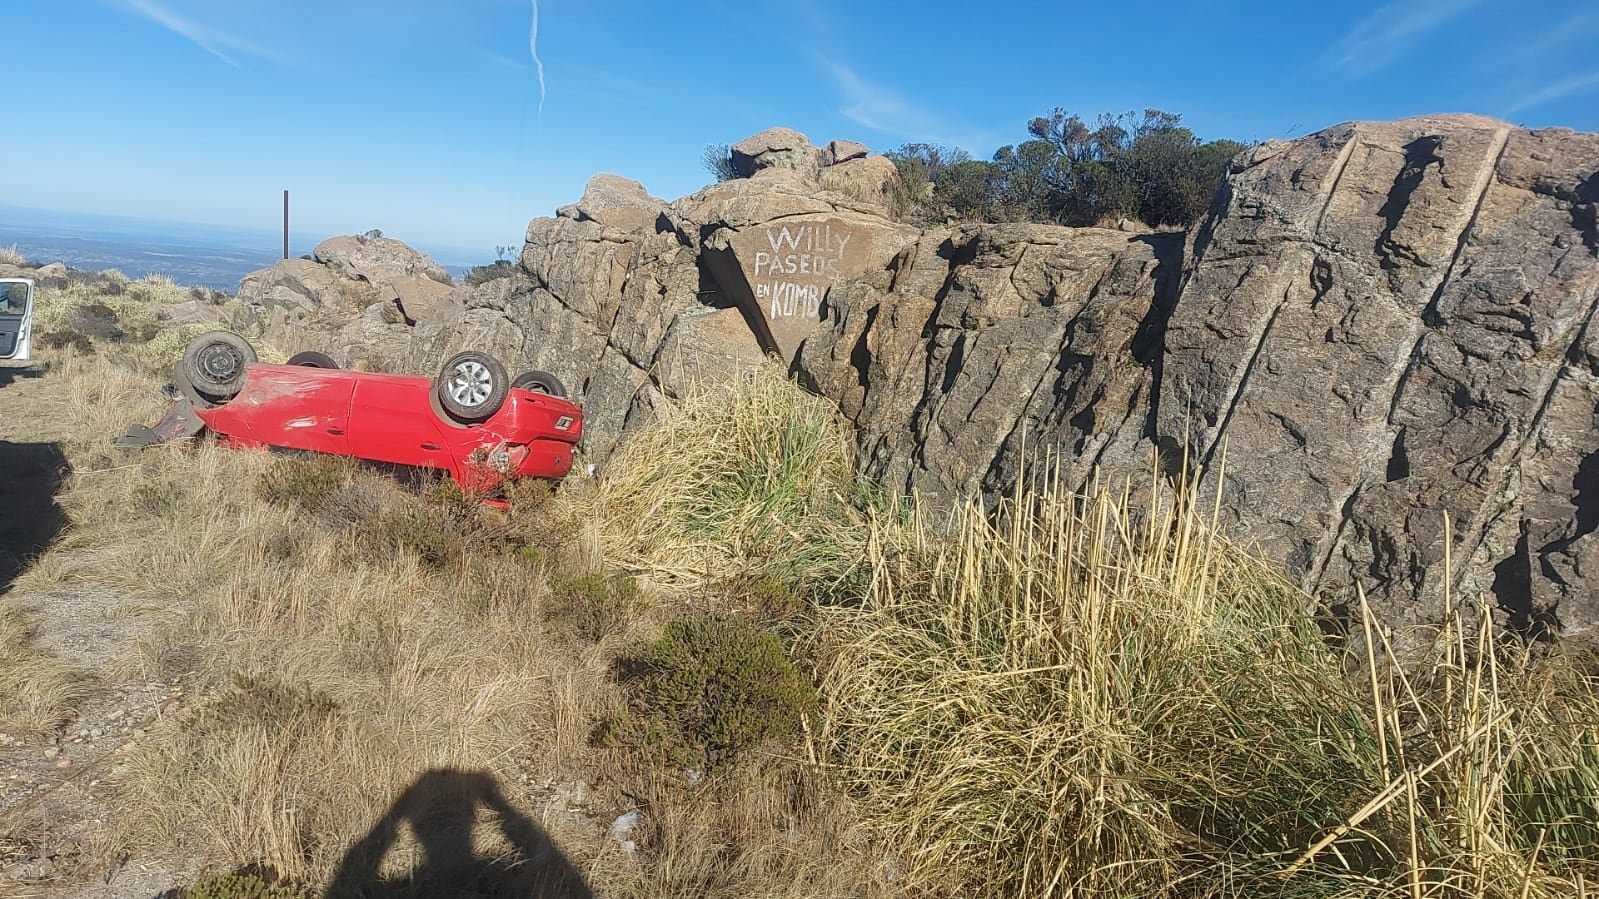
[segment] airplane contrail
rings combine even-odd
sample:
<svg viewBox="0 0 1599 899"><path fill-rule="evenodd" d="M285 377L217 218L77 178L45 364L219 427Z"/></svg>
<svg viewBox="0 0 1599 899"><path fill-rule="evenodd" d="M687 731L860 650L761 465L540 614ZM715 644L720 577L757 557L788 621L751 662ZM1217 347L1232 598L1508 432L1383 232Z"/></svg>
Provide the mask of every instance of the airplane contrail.
<svg viewBox="0 0 1599 899"><path fill-rule="evenodd" d="M546 92L544 69L538 54L537 44L539 21L539 5L538 0L532 0L532 19L529 42L531 55L536 67L539 84L540 96L538 111L541 118Z"/></svg>

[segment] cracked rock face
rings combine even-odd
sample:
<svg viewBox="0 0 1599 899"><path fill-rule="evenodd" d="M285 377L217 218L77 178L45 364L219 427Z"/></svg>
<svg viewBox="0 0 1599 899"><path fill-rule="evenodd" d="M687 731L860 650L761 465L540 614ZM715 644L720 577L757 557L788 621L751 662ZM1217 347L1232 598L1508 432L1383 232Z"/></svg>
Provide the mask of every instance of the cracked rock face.
<svg viewBox="0 0 1599 899"><path fill-rule="evenodd" d="M1448 583L1457 604L1484 601L1500 609L1500 624L1532 633L1599 634L1599 332L1591 325L1599 293L1599 135L1521 130L1490 119L1457 116L1338 126L1293 142L1269 142L1240 155L1207 221L1189 236L1026 225L975 225L918 232L886 218L878 176L853 180L885 160L839 141L819 152L797 132L768 132L735 146L756 173L665 204L631 181L601 175L578 204L532 222L515 275L466 290L420 319L368 325L403 367L421 371L467 346L497 352L511 368L554 371L586 407L585 452L598 461L666 398L782 357L806 386L833 399L856 428L867 473L935 510L1008 493L1024 473L1023 458L1053 455L1068 487L1176 473L1185 462L1201 478L1203 502L1219 496L1227 533L1286 567L1307 591L1344 603L1358 583L1385 621L1399 625L1437 620ZM360 283L287 262L256 288L276 297L277 316L319 320L330 306L363 303Z"/></svg>
<svg viewBox="0 0 1599 899"><path fill-rule="evenodd" d="M1599 135L1520 130L1492 120L1453 117L1341 126L1259 155L1233 174L1212 218L1197 236L1187 279L1168 324L1156 432L1190 438L1190 453L1214 474L1227 454L1222 506L1230 529L1289 567L1307 589L1337 595L1358 581L1388 621L1406 623L1435 618L1450 580L1458 599L1492 598L1516 627L1584 632L1595 627L1599 568L1599 460L1599 370L1591 321L1599 290L1593 211L1599 196ZM1445 515L1452 535L1445 568Z"/></svg>

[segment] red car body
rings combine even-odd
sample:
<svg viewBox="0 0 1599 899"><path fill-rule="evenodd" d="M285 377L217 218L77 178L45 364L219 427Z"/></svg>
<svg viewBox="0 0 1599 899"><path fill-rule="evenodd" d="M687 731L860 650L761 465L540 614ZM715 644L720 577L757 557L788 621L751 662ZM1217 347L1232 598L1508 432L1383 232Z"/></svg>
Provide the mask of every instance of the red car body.
<svg viewBox="0 0 1599 899"><path fill-rule="evenodd" d="M502 406L485 420L470 424L456 423L437 404L432 380L422 377L260 363L248 365L242 389L225 404L194 410L205 425L230 445L298 449L445 471L468 492L487 492L511 477L559 478L569 473L583 424L582 409L562 397L511 387Z"/></svg>

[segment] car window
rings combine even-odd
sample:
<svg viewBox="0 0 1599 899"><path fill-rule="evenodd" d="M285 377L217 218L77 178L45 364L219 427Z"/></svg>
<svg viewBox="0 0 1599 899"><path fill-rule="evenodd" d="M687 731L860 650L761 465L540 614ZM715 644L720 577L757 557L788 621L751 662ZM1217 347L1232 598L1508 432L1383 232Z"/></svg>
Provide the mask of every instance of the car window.
<svg viewBox="0 0 1599 899"><path fill-rule="evenodd" d="M0 285L0 359L29 360L31 351L31 313L32 285L26 281L2 281Z"/></svg>
<svg viewBox="0 0 1599 899"><path fill-rule="evenodd" d="M0 314L21 315L27 311L30 294L29 284L20 282L0 283Z"/></svg>

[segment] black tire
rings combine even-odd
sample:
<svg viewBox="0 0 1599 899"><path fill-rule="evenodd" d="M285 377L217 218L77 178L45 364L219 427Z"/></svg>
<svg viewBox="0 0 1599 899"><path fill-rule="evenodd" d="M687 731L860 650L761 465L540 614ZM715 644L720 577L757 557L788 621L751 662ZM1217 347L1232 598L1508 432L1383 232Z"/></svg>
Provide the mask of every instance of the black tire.
<svg viewBox="0 0 1599 899"><path fill-rule="evenodd" d="M509 391L510 383L504 366L491 355L476 351L466 351L457 354L445 362L435 380L435 394L439 403L448 414L463 422L479 422L487 419L500 409Z"/></svg>
<svg viewBox="0 0 1599 899"><path fill-rule="evenodd" d="M562 398L567 397L567 391L562 382L553 374L537 370L532 370L519 374L511 383L511 388L518 388Z"/></svg>
<svg viewBox="0 0 1599 899"><path fill-rule="evenodd" d="M189 342L183 353L180 368L187 382L197 393L213 402L222 403L236 395L243 386L247 367L257 361L255 352L248 342L238 335L227 331L214 331L201 334Z"/></svg>
<svg viewBox="0 0 1599 899"><path fill-rule="evenodd" d="M213 408L216 404L198 393L186 374L183 360L179 359L173 367L171 384L182 396L186 398L197 408L202 409Z"/></svg>
<svg viewBox="0 0 1599 899"><path fill-rule="evenodd" d="M309 367L325 369L339 369L337 363L329 356L323 353L315 351L302 351L290 357L287 362L288 365Z"/></svg>

